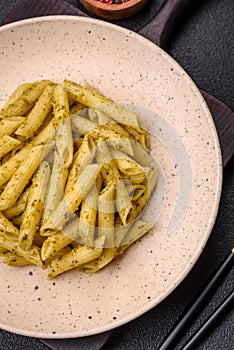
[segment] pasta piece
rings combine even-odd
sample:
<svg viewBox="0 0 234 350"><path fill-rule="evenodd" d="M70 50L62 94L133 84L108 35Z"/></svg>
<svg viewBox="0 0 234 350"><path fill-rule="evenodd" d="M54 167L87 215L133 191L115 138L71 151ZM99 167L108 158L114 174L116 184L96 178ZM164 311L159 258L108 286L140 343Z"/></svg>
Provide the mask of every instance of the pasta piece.
<svg viewBox="0 0 234 350"><path fill-rule="evenodd" d="M0 116L2 117L7 114L7 109L8 109L10 105L14 104L23 94L31 85L31 83L22 83L24 84L20 84L14 91L8 99L2 108L0 112Z"/></svg>
<svg viewBox="0 0 234 350"><path fill-rule="evenodd" d="M35 245L41 248L41 247L44 242L46 238L47 237L42 237L39 232L40 231L37 231L33 240L33 245Z"/></svg>
<svg viewBox="0 0 234 350"><path fill-rule="evenodd" d="M6 253L7 253L7 250L1 247L0 248L0 254L1 256Z"/></svg>
<svg viewBox="0 0 234 350"><path fill-rule="evenodd" d="M48 275L48 279L54 278L55 277L63 272L71 270L92 260L97 258L97 257L101 255L102 251L102 248L94 248L83 246L77 246L79 247L75 247L72 251L58 259L58 258L51 261L51 264Z"/></svg>
<svg viewBox="0 0 234 350"><path fill-rule="evenodd" d="M102 173L105 184L106 187L110 184L117 184L117 183L119 179L119 174L116 166L115 161L112 157L112 156L106 143L101 137L98 142L97 149L97 156L96 154L97 163L101 165L102 167Z"/></svg>
<svg viewBox="0 0 234 350"><path fill-rule="evenodd" d="M73 140L72 135L70 117L60 124L60 125L56 130L56 144L60 158L60 159L63 163L65 168L69 168L72 163L73 157Z"/></svg>
<svg viewBox="0 0 234 350"><path fill-rule="evenodd" d="M64 195L64 189L68 174L68 169L64 167L62 162L59 156L57 151L54 152L54 157L52 170L50 179L48 189L45 200L45 208L43 216L43 222L45 222L51 214L57 207Z"/></svg>
<svg viewBox="0 0 234 350"><path fill-rule="evenodd" d="M43 225L42 230L55 229L61 230L66 222L70 219L74 217L74 213L83 200L86 196L94 183L97 177L101 170L101 167L96 164L87 165L81 173L77 181L72 187L65 195L63 199L60 203L57 208L51 216L51 218L46 221Z"/></svg>
<svg viewBox="0 0 234 350"><path fill-rule="evenodd" d="M121 246L121 243L129 230L132 224L133 223L131 223L124 225L123 226L121 222L118 223L120 225L118 226L117 226L117 222L116 220L115 233L114 231L115 243L115 247L117 247L117 248Z"/></svg>
<svg viewBox="0 0 234 350"><path fill-rule="evenodd" d="M139 127L139 121L140 117L137 114L118 104L100 94L96 93L77 84L69 80L65 80L64 83L65 88L70 92L74 94L77 101L89 107L94 107L100 110L108 115L113 119L118 122L129 125L135 126Z"/></svg>
<svg viewBox="0 0 234 350"><path fill-rule="evenodd" d="M3 211L3 213L8 219L12 219L14 217L18 216L24 212L26 206L26 202L28 195L28 189L26 189L21 195L15 204L15 205Z"/></svg>
<svg viewBox="0 0 234 350"><path fill-rule="evenodd" d="M69 110L70 114L71 115L79 112L86 108L85 106L76 101L70 108Z"/></svg>
<svg viewBox="0 0 234 350"><path fill-rule="evenodd" d="M78 219L76 219L69 224L65 226L61 232L59 231L54 231L54 234L45 239L41 249L41 256L43 261L54 257L60 250L64 248L71 243L78 240L80 236L79 229L79 223Z"/></svg>
<svg viewBox="0 0 234 350"><path fill-rule="evenodd" d="M40 188L41 196L44 206L46 196L48 192L48 188L50 180L51 171L50 170L50 166L47 160L43 160L41 164L40 165L39 171L40 173Z"/></svg>
<svg viewBox="0 0 234 350"><path fill-rule="evenodd" d="M3 215L0 211L0 234L12 234L18 236L19 234L19 230Z"/></svg>
<svg viewBox="0 0 234 350"><path fill-rule="evenodd" d="M115 205L120 217L122 221L122 224L125 225L127 224L127 218L129 213L132 208L132 204L131 199L127 190L125 184L123 180L119 180L116 186Z"/></svg>
<svg viewBox="0 0 234 350"><path fill-rule="evenodd" d="M76 270L78 271L90 274L97 272L103 268L119 255L123 254L126 249L133 243L140 238L145 234L151 229L153 225L139 220L130 228L130 226L120 227L121 235L127 235L122 240L122 244L116 245L116 248L105 248L100 256L96 259L82 265Z"/></svg>
<svg viewBox="0 0 234 350"><path fill-rule="evenodd" d="M89 120L85 118L78 115L79 114L73 114L75 115L71 115L71 119L73 131L74 129L78 135L82 135L88 132L90 132L96 129L98 125Z"/></svg>
<svg viewBox="0 0 234 350"><path fill-rule="evenodd" d="M13 217L11 220L14 226L16 226L18 228L20 227L23 221L23 216L21 213L20 215Z"/></svg>
<svg viewBox="0 0 234 350"><path fill-rule="evenodd" d="M50 111L51 109L51 97L53 89L53 85L47 85L38 100L26 118L23 124L17 129L15 133L18 135L20 135L28 138L33 136L37 130L43 122Z"/></svg>
<svg viewBox="0 0 234 350"><path fill-rule="evenodd" d="M144 128L128 126L127 129L127 130L133 137L135 141L136 142L140 143L145 149L147 151L151 150L150 149L150 140L146 130Z"/></svg>
<svg viewBox="0 0 234 350"><path fill-rule="evenodd" d="M30 151L27 158L23 161L10 180L7 184L0 198L0 210L3 210L12 207L16 202L36 170L39 166L41 161L44 150L44 146L34 146ZM27 171L24 170L27 169Z"/></svg>
<svg viewBox="0 0 234 350"><path fill-rule="evenodd" d="M62 85L57 84L54 89L53 100L53 108L54 114L53 125L56 131L56 143L60 159L64 161L64 165L67 169L71 165L73 157L73 141L72 137L71 124L69 114L69 106L67 94Z"/></svg>
<svg viewBox="0 0 234 350"><path fill-rule="evenodd" d="M117 250L117 248L105 248L102 253L98 258L93 260L89 262L84 264L77 268L77 271L90 274L97 272L103 268L107 265L115 258Z"/></svg>
<svg viewBox="0 0 234 350"><path fill-rule="evenodd" d="M14 138L7 135L0 134L0 158L1 158L9 152L13 150L13 149L19 145L20 145L20 141L19 141Z"/></svg>
<svg viewBox="0 0 234 350"><path fill-rule="evenodd" d="M26 251L19 246L17 240L17 236L15 240L10 237L6 235L2 235L0 232L0 247L1 247L19 256L24 258L26 260L31 264L43 267L43 264L40 255L40 248L34 245L32 246Z"/></svg>
<svg viewBox="0 0 234 350"><path fill-rule="evenodd" d="M144 169L135 161L124 153L120 151L113 149L112 149L111 153L115 160L117 166L123 178L129 179L132 184L138 184L143 182L146 177L146 175Z"/></svg>
<svg viewBox="0 0 234 350"><path fill-rule="evenodd" d="M10 158L0 166L0 186L4 184L12 177L15 172L20 166L23 161L28 155L30 153L30 149L33 147L31 145L27 145L21 150L12 157Z"/></svg>
<svg viewBox="0 0 234 350"><path fill-rule="evenodd" d="M149 155L142 145L136 142L133 142L132 145L134 152L134 157L139 164L143 167L148 167L149 169L147 176L147 182L148 186L149 194L151 194L157 182L157 171Z"/></svg>
<svg viewBox="0 0 234 350"><path fill-rule="evenodd" d="M84 244L89 246L93 246L94 242L94 239L97 214L98 198L99 193L102 183L102 178L99 174L99 176L97 179L97 183L93 186L82 203L80 211L79 224L79 233L82 240Z"/></svg>
<svg viewBox="0 0 234 350"><path fill-rule="evenodd" d="M51 258L55 256L55 254L63 248L70 244L72 241L72 240L63 234L59 232L56 234L54 234L54 235L47 238L46 239L43 244L41 250L41 256L43 261L44 261Z"/></svg>
<svg viewBox="0 0 234 350"><path fill-rule="evenodd" d="M30 264L31 263L24 258L17 255L13 253L8 251L9 252L3 253L5 254L0 254L0 256L3 262L8 265L11 266L15 267L20 266L26 266Z"/></svg>
<svg viewBox="0 0 234 350"><path fill-rule="evenodd" d="M55 130L53 124L52 120L51 122L48 123L35 138L34 137L30 143L30 145L32 145L34 146L48 143L51 141L54 135Z"/></svg>
<svg viewBox="0 0 234 350"><path fill-rule="evenodd" d="M139 220L135 222L134 222L130 229L122 240L121 245L129 245L138 240L139 239L150 230L153 226L153 225L147 222L141 221L143 220Z"/></svg>
<svg viewBox="0 0 234 350"><path fill-rule="evenodd" d="M94 93L99 94L100 94L100 91L89 83L89 82L86 81L84 84L84 87Z"/></svg>
<svg viewBox="0 0 234 350"><path fill-rule="evenodd" d="M74 157L74 161L71 169L69 175L68 180L66 186L66 190L64 191L68 192L71 189L78 177L82 169L86 166L92 163L93 160L95 156L95 148L91 138L86 134L84 137L82 142L75 156Z"/></svg>
<svg viewBox="0 0 234 350"><path fill-rule="evenodd" d="M1 133L5 135L9 135L13 134L16 129L24 122L25 118L20 116L14 116L16 117L11 117L6 119L0 120L0 127Z"/></svg>
<svg viewBox="0 0 234 350"><path fill-rule="evenodd" d="M98 144L97 151L97 159L98 163L102 164L102 174L107 187L108 186L115 183L115 202L116 210L118 211L124 225L126 224L127 217L132 207L131 199L123 181L121 180L116 164L115 160L113 159L106 142L100 139Z"/></svg>
<svg viewBox="0 0 234 350"><path fill-rule="evenodd" d="M88 111L90 120L96 124L101 125L106 125L110 121L110 117L108 116L103 112L97 109L93 108L89 108L89 110Z"/></svg>
<svg viewBox="0 0 234 350"><path fill-rule="evenodd" d="M25 89L22 90L20 94L18 94L17 98L14 97L10 103L4 108L3 109L1 113L4 117L21 116L28 112L33 106L36 101L42 93L48 84L52 84L47 80L43 80L25 86Z"/></svg>
<svg viewBox="0 0 234 350"><path fill-rule="evenodd" d="M41 217L42 217L43 205L42 190L40 186L47 187L48 182L49 178L48 174L44 173L50 169L46 168L42 171L39 169L34 176L31 187L30 187L25 210L24 212L23 219L22 223L20 227L20 232L18 241L21 248L28 250L32 246L34 238L36 234ZM43 163L44 167L47 163Z"/></svg>
<svg viewBox="0 0 234 350"><path fill-rule="evenodd" d="M92 138L96 140L100 138L107 141L111 146L128 154L133 157L133 150L131 145L131 141L125 134L125 133L120 132L124 129L122 128L120 129L116 127L116 124L112 124L114 125L113 127L111 123L110 125L101 125L97 127L92 129L90 127L89 133Z"/></svg>
<svg viewBox="0 0 234 350"><path fill-rule="evenodd" d="M144 187L145 188L141 195L138 197L136 201L132 202L133 205L128 215L127 219L127 223L130 223L138 217L142 211L149 197L149 193L146 179L142 184Z"/></svg>
<svg viewBox="0 0 234 350"><path fill-rule="evenodd" d="M100 237L104 236L105 238L105 247L109 248L113 248L114 246L114 211L115 213L114 203L115 187L114 185L110 185L109 187L104 188L104 189L100 194L98 198L98 237Z"/></svg>
<svg viewBox="0 0 234 350"><path fill-rule="evenodd" d="M128 187L127 185L127 191L128 191L132 201L137 201L144 193L146 189L146 187L144 185L140 184L134 184L136 185L131 185Z"/></svg>
<svg viewBox="0 0 234 350"><path fill-rule="evenodd" d="M27 158L31 151L33 145L34 146L44 144L50 141L53 136L54 132L53 124L49 123L42 131L39 135L37 135L34 139L18 152L7 161L1 166L0 167L0 186L4 184L12 177L23 161Z"/></svg>

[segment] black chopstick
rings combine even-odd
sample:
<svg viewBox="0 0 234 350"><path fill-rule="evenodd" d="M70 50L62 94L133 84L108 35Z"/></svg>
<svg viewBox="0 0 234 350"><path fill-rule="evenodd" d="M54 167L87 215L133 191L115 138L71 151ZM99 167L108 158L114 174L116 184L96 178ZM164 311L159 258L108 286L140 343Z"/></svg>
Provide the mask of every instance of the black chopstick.
<svg viewBox="0 0 234 350"><path fill-rule="evenodd" d="M233 307L234 297L234 289L228 296L219 306L206 320L201 326L189 340L181 349L182 350L191 350L195 348L195 347L201 339L206 332L211 329L211 328L220 317L227 308L232 305Z"/></svg>
<svg viewBox="0 0 234 350"><path fill-rule="evenodd" d="M212 294L216 289L219 285L221 281L232 265L234 261L234 247L229 254L224 260L221 264L210 277L201 290L195 297L175 326L172 330L169 335L157 350L170 350L174 349L175 344L179 338L189 326L195 317L200 311Z"/></svg>

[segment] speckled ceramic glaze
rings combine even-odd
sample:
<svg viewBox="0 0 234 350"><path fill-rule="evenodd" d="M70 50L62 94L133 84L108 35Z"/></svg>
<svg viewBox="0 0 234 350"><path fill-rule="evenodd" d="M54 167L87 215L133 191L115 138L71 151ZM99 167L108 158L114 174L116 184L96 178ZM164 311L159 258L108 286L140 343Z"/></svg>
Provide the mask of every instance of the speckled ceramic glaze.
<svg viewBox="0 0 234 350"><path fill-rule="evenodd" d="M158 304L182 281L195 263L203 249L210 234L217 213L221 189L222 171L220 150L216 132L210 113L196 86L180 66L161 49L135 33L98 20L68 16L54 16L22 21L2 27L0 31L0 83L0 105L2 105L12 91L19 83L45 78L60 82L65 78L81 82L88 81L108 96L119 102L128 103L141 114L151 135L152 149L152 156L155 160L159 176L158 184L144 215L155 224L153 229L123 255L97 274L85 275L73 271L65 274L54 280L46 280L46 271L36 267L11 268L0 263L1 284L0 293L0 327L6 330L30 336L62 338L84 336L105 331L127 322L140 315Z"/></svg>

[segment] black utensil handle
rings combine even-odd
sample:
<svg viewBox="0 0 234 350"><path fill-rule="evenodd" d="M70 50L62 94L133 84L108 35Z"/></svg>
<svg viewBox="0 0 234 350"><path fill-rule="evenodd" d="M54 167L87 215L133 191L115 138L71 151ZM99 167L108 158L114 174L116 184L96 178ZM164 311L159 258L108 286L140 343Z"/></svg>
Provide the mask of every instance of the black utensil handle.
<svg viewBox="0 0 234 350"><path fill-rule="evenodd" d="M234 249L232 249L231 253L227 256L221 264L211 276L204 286L202 287L200 292L196 295L194 299L185 311L184 313L169 335L166 339L158 349L159 350L172 350L174 345L182 334L189 326L195 317L200 311L201 309L220 283L234 262Z"/></svg>
<svg viewBox="0 0 234 350"><path fill-rule="evenodd" d="M219 306L211 315L210 317L205 320L205 321L192 337L189 340L181 349L182 350L191 350L196 348L194 347L198 344L205 334L207 332L213 327L218 320L225 311L234 304L234 289L228 296Z"/></svg>

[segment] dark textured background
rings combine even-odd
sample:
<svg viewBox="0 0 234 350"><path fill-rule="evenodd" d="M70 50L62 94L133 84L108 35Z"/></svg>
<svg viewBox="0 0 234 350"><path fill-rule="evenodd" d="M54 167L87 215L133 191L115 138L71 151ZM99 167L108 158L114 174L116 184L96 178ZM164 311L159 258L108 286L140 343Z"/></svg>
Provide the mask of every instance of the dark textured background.
<svg viewBox="0 0 234 350"><path fill-rule="evenodd" d="M199 87L219 98L234 110L234 26L234 0L197 0L195 6L191 7L184 19L176 29L171 41L168 51L192 77ZM213 270L223 259L234 244L234 161L232 160L224 171L223 189L219 211L215 226L207 245L198 262L189 275L173 293L157 307L135 320L117 329L102 350L148 350L155 349L164 338L185 307L191 300L195 293ZM212 330L201 344L195 350L234 350L234 308L232 308ZM4 331L0 331L0 350L44 350L48 348L35 339L15 335ZM186 335L183 340L184 341L210 313L214 308L234 287L234 269L232 269L215 295ZM158 9L163 1L153 0L150 5L150 9L133 20L129 20L123 25L136 30L140 23L151 17ZM14 0L0 0L0 23L18 1ZM78 0L69 0L71 4L83 9ZM180 349L179 345L174 350Z"/></svg>

